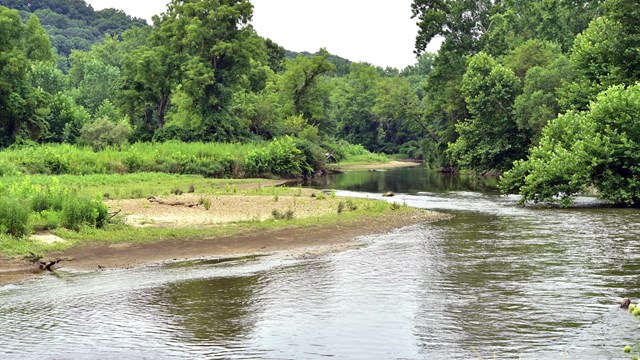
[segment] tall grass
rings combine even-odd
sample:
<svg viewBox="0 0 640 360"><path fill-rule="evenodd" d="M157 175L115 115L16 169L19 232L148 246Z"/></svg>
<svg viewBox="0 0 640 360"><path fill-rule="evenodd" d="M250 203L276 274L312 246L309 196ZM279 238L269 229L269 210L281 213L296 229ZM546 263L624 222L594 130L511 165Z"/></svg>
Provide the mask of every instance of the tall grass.
<svg viewBox="0 0 640 360"><path fill-rule="evenodd" d="M49 179L50 185L32 185L26 177L22 182L6 183L0 182L0 234L9 235L16 238L28 236L33 230L50 229L61 227L78 231L85 226L100 228L107 224L108 212L107 206L98 200L79 195L75 192L59 188L55 179Z"/></svg>
<svg viewBox="0 0 640 360"><path fill-rule="evenodd" d="M168 143L139 143L117 148L109 148L95 153L91 148L64 144L52 144L0 151L0 168L4 168L3 175L9 175L17 173L30 174L72 174L77 175L118 173L155 172L187 174L197 174L213 177L226 177L243 175L244 157L258 146L254 144L196 143L166 142Z"/></svg>
<svg viewBox="0 0 640 360"><path fill-rule="evenodd" d="M374 163L383 163L387 162L391 159L388 155L382 154L372 153L359 144L351 144L345 141L341 140L333 144L326 144L327 148L331 149L331 160L335 161L343 165L351 164Z"/></svg>
<svg viewBox="0 0 640 360"><path fill-rule="evenodd" d="M138 143L121 147L112 147L97 152L90 148L64 144L52 144L4 150L0 152L0 176L23 174L36 174L55 175L66 174L79 175L102 174L122 174L144 172L151 172L177 174L194 174L216 178L240 178L259 175L265 176L274 175L289 177L296 177L320 170L324 163L321 158L309 158L322 156L322 150L305 151L310 145L301 140L287 137L264 143L233 143L185 143L172 141L164 143Z"/></svg>

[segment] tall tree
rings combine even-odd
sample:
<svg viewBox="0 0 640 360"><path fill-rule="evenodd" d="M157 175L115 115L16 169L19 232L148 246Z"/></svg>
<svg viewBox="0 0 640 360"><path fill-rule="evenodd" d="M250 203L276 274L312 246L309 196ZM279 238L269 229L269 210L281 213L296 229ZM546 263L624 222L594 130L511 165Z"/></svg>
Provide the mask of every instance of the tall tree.
<svg viewBox="0 0 640 360"><path fill-rule="evenodd" d="M32 18L28 27L23 23L17 11L0 6L0 146L6 146L18 140L38 140L47 130L47 124L45 118L49 111L48 105L49 95L41 89L31 86L28 80L28 75L33 61L42 60L52 60L51 52L47 46L49 42L39 38L45 33L38 26L37 18ZM33 40L39 40L32 44L28 41Z"/></svg>
<svg viewBox="0 0 640 360"><path fill-rule="evenodd" d="M478 41L487 30L494 1L488 0L414 0L412 4L413 16L418 18L419 31L416 40L416 52L421 54L435 37L443 37L444 41L461 53L473 54L478 51Z"/></svg>
<svg viewBox="0 0 640 360"><path fill-rule="evenodd" d="M519 91L520 84L518 79L512 71L499 64L490 56L484 53L480 53L471 59L466 73L463 80L462 88L468 108L472 116L470 120L458 123L457 128L459 136L455 143L451 144L449 150L458 165L462 168L482 173L490 171L502 171L510 168L512 161L525 157L527 146L526 136L517 127L513 114L513 104Z"/></svg>
<svg viewBox="0 0 640 360"><path fill-rule="evenodd" d="M173 0L168 6L168 11L153 19L157 29L156 35L167 48L169 52L182 55L181 78L182 89L193 101L194 111L203 119L199 129L205 138L229 140L247 133L249 129L239 125L229 110L234 90L240 87L250 69L252 59L265 56L264 43L248 24L252 16L252 5L246 0Z"/></svg>
<svg viewBox="0 0 640 360"><path fill-rule="evenodd" d="M294 61L290 61L287 65L286 71L279 76L277 87L281 95L282 103L289 107L288 111L289 115L300 115L312 125L318 127L323 133L332 133L335 124L329 124L327 113L330 90L326 81L323 81L322 76L335 68L327 59L329 55L326 51L322 49L320 55L310 56L299 55Z"/></svg>

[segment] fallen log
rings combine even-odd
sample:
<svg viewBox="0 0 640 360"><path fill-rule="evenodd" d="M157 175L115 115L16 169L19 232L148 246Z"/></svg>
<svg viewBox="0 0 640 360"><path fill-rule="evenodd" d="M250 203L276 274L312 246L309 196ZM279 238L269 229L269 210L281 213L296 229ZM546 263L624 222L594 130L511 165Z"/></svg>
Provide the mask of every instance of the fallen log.
<svg viewBox="0 0 640 360"><path fill-rule="evenodd" d="M37 255L31 252L30 251L29 255L24 257L25 260L29 261L36 266L41 270L51 271L55 270L53 266L63 261L73 261L73 258L58 258L54 260L43 260L42 255Z"/></svg>
<svg viewBox="0 0 640 360"><path fill-rule="evenodd" d="M187 202L178 200L168 201L155 197L152 196L147 199L150 202L157 203L162 205L175 206L183 206L191 208L192 207L197 207L199 203L191 202Z"/></svg>

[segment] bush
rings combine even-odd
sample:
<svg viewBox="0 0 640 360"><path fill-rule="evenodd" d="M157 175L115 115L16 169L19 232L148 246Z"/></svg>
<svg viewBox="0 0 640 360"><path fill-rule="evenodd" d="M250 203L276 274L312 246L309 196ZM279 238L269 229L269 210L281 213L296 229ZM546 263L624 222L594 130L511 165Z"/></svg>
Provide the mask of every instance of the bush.
<svg viewBox="0 0 640 360"><path fill-rule="evenodd" d="M62 210L61 222L63 227L73 230L79 231L82 226L87 226L100 228L107 224L108 216L108 207L99 201L90 199L70 197L65 200Z"/></svg>
<svg viewBox="0 0 640 360"><path fill-rule="evenodd" d="M248 153L245 159L245 171L251 176L258 176L273 175L297 177L302 176L305 170L308 170L309 166L301 150L296 147L295 139L287 136L280 139L275 139L265 147L256 149Z"/></svg>
<svg viewBox="0 0 640 360"><path fill-rule="evenodd" d="M596 189L600 198L615 203L634 205L640 204L640 124L637 120L640 113L640 85L627 87L615 86L598 95L597 101L592 103L588 112L568 112L551 121L544 129L540 144L532 149L527 160L515 162L513 169L505 173L500 182L500 189L506 193L518 193L522 196L520 202L558 202L564 206L571 205L574 196L591 187Z"/></svg>
<svg viewBox="0 0 640 360"><path fill-rule="evenodd" d="M17 198L2 197L4 198L0 198L0 233L8 234L17 237L22 237L27 235L31 232L28 223L29 217L31 210L24 202Z"/></svg>
<svg viewBox="0 0 640 360"><path fill-rule="evenodd" d="M103 117L91 123L87 124L81 129L80 142L85 145L91 146L95 150L101 150L111 146L121 146L128 143L128 139L134 131L126 120L123 120L117 123L112 121L105 117Z"/></svg>

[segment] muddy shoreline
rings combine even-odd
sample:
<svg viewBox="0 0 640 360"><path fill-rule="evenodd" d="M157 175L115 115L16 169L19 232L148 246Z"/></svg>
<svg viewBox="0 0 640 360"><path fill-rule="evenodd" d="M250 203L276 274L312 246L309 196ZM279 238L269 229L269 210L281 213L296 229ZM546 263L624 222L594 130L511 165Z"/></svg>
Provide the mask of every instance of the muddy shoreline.
<svg viewBox="0 0 640 360"><path fill-rule="evenodd" d="M339 221L330 225L323 225L251 231L239 235L205 239L168 240L139 244L121 244L113 245L91 244L60 252L47 253L45 259L69 258L74 260L60 262L62 269L81 271L99 271L103 269L122 269L159 264L169 262L254 255L284 254L288 256L299 257L319 256L329 253L346 250L360 245L356 237L387 232L394 229L415 224L446 219L446 215L428 211L418 211L410 215L394 213L378 217L363 217L353 221ZM44 274L35 265L25 260L9 259L0 259L0 285L19 282Z"/></svg>

